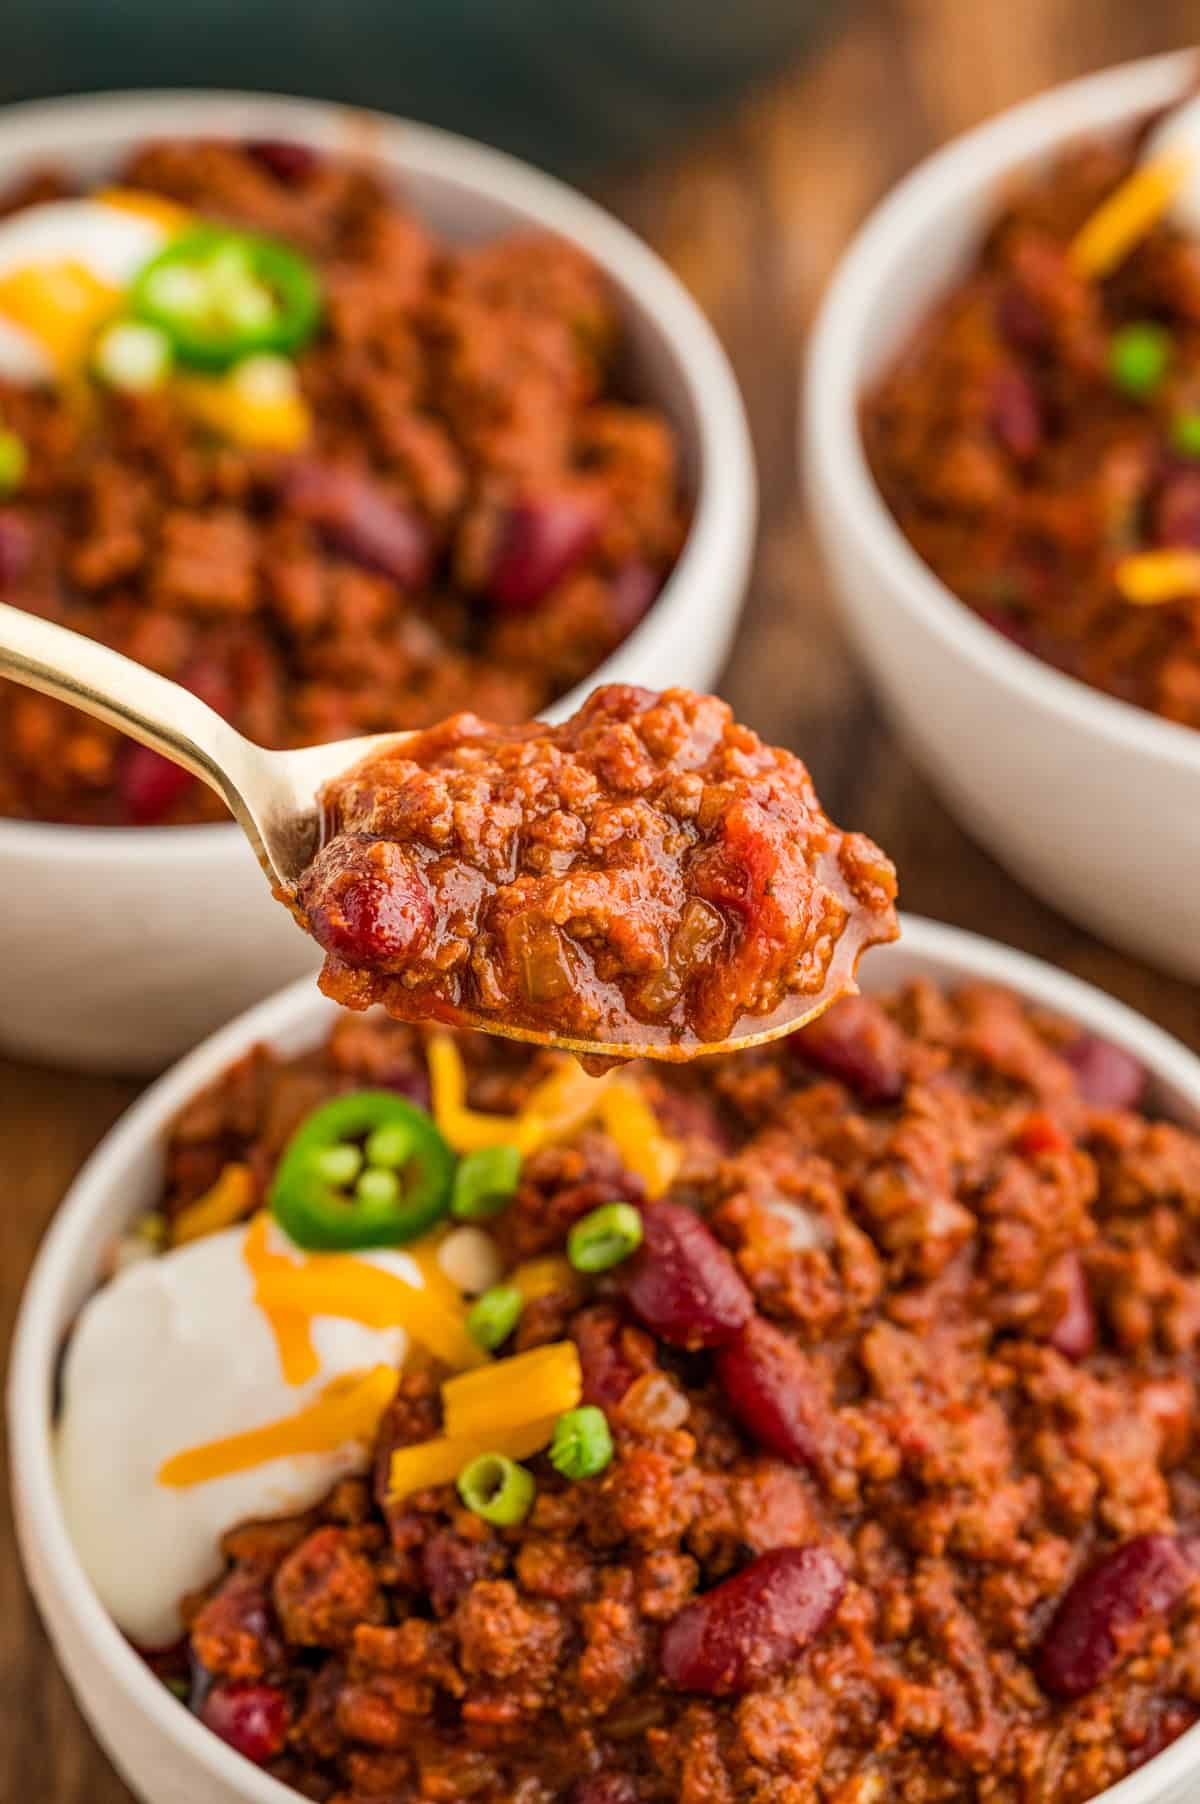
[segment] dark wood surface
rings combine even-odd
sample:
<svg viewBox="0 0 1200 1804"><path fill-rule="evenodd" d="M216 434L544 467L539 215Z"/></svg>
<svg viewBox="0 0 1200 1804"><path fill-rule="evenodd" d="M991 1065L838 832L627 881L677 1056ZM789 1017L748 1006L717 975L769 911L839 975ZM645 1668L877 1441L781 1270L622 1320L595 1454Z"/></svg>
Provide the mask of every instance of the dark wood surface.
<svg viewBox="0 0 1200 1804"><path fill-rule="evenodd" d="M721 689L742 715L768 737L802 752L833 815L874 835L900 867L904 906L1007 940L1102 985L1200 1047L1200 992L1101 946L1032 899L963 834L890 738L840 638L798 497L795 453L797 375L804 334L830 269L856 223L897 178L927 150L993 111L1074 74L1195 39L1193 0L866 0L824 48L695 141L603 184L599 194L667 258L710 314L733 358L751 416L763 492L760 551L741 636ZM79 1717L55 1666L19 1573L7 1511L0 1513L0 1799L25 1804L126 1804L130 1795L109 1768ZM0 1062L0 1147L5 1193L0 1210L0 1334L6 1347L24 1275L51 1211L83 1157L137 1090L130 1082L66 1076Z"/></svg>

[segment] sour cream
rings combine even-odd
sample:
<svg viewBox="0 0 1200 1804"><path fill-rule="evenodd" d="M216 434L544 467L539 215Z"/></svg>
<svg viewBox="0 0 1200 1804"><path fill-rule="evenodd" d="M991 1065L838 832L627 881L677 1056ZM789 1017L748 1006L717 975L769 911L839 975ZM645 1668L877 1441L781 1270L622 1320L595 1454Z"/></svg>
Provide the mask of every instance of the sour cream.
<svg viewBox="0 0 1200 1804"><path fill-rule="evenodd" d="M1190 166L1182 186L1173 198L1167 217L1183 231L1200 238L1200 97L1186 102L1170 112L1147 138L1141 160L1149 163L1181 157L1186 158Z"/></svg>
<svg viewBox="0 0 1200 1804"><path fill-rule="evenodd" d="M314 1316L310 1334L319 1370L303 1384L287 1383L270 1320L256 1302L246 1252L247 1228L239 1225L125 1269L93 1296L81 1313L65 1355L57 1445L59 1486L71 1536L93 1586L120 1628L143 1648L168 1646L182 1633L179 1599L210 1581L220 1570L219 1538L237 1522L310 1508L338 1479L364 1469L369 1454L355 1439L331 1451L283 1457L200 1483L171 1487L158 1474L171 1457L292 1416L312 1404L338 1376L401 1362L408 1344L404 1328L373 1329L343 1318ZM421 1288L421 1270L404 1252L379 1250L359 1258Z"/></svg>

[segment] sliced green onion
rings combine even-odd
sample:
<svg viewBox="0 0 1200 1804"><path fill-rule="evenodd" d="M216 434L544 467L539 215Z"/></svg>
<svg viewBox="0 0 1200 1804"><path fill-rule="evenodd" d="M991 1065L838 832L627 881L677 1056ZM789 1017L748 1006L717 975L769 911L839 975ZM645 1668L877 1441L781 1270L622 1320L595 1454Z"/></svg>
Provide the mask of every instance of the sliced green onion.
<svg viewBox="0 0 1200 1804"><path fill-rule="evenodd" d="M371 1166L395 1170L405 1165L411 1157L413 1149L413 1135L407 1123L398 1122L387 1124L376 1129L369 1135L365 1143L366 1159Z"/></svg>
<svg viewBox="0 0 1200 1804"><path fill-rule="evenodd" d="M557 1421L549 1453L550 1460L556 1470L569 1479L582 1479L594 1476L607 1467L613 1456L613 1445L606 1417L600 1408L586 1405L564 1413Z"/></svg>
<svg viewBox="0 0 1200 1804"><path fill-rule="evenodd" d="M349 1187L360 1174L363 1164L362 1152L357 1146L347 1142L333 1145L319 1151L314 1157L314 1167L321 1177L330 1184L340 1188Z"/></svg>
<svg viewBox="0 0 1200 1804"><path fill-rule="evenodd" d="M490 1288L479 1297L468 1313L466 1323L468 1331L481 1346L490 1351L500 1346L515 1329L523 1308L523 1295L516 1285L500 1284Z"/></svg>
<svg viewBox="0 0 1200 1804"><path fill-rule="evenodd" d="M1173 346L1171 334L1161 325L1149 321L1135 323L1120 329L1112 337L1109 348L1109 371L1114 384L1127 394L1137 398L1147 398L1157 389L1166 373Z"/></svg>
<svg viewBox="0 0 1200 1804"><path fill-rule="evenodd" d="M1200 410L1192 410L1176 416L1171 425L1171 440L1173 448L1182 455L1194 459L1200 459Z"/></svg>
<svg viewBox="0 0 1200 1804"><path fill-rule="evenodd" d="M19 489L26 475L28 466L28 455L24 442L17 433L7 429L0 429L0 495L12 494Z"/></svg>
<svg viewBox="0 0 1200 1804"><path fill-rule="evenodd" d="M643 1232L640 1212L626 1201L601 1206L582 1218L570 1231L567 1242L567 1253L570 1264L577 1270L588 1274L606 1271L631 1255L641 1243Z"/></svg>
<svg viewBox="0 0 1200 1804"><path fill-rule="evenodd" d="M451 1198L451 1213L460 1219L485 1219L500 1213L506 1206L517 1188L522 1162L520 1150L509 1144L472 1150L459 1161L455 1174Z"/></svg>
<svg viewBox="0 0 1200 1804"><path fill-rule="evenodd" d="M359 1175L355 1187L355 1194L362 1202L374 1205L389 1206L397 1202L401 1192L400 1182L395 1172L370 1166Z"/></svg>
<svg viewBox="0 0 1200 1804"><path fill-rule="evenodd" d="M112 388L128 392L150 392L163 386L169 378L173 361L172 348L166 334L156 326L135 321L119 321L108 328L97 341L93 357L93 368L99 379Z"/></svg>
<svg viewBox="0 0 1200 1804"><path fill-rule="evenodd" d="M508 1457L494 1452L477 1456L458 1476L457 1486L460 1497L468 1509L495 1526L514 1526L525 1519L533 1503L535 1486L532 1474Z"/></svg>

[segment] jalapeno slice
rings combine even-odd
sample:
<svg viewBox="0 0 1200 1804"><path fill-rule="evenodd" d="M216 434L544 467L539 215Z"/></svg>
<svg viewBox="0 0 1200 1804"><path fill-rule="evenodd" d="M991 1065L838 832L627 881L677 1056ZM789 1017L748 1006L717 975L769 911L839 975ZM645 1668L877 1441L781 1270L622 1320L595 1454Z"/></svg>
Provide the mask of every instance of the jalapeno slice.
<svg viewBox="0 0 1200 1804"><path fill-rule="evenodd" d="M130 306L135 318L158 327L168 337L180 363L218 371L255 352L296 350L313 335L321 312L318 277L311 263L291 246L260 236L205 224L178 237L140 271L131 289Z"/></svg>
<svg viewBox="0 0 1200 1804"><path fill-rule="evenodd" d="M410 1101L386 1091L361 1091L338 1097L306 1117L285 1148L269 1190L268 1201L273 1215L294 1243L308 1250L342 1250L401 1244L418 1237L448 1212L455 1161L452 1151L428 1115Z"/></svg>

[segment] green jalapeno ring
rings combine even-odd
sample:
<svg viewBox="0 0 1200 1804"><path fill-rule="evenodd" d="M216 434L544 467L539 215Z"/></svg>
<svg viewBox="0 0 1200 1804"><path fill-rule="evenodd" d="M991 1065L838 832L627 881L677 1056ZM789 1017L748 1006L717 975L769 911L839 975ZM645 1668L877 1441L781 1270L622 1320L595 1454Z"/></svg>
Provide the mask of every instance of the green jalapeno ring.
<svg viewBox="0 0 1200 1804"><path fill-rule="evenodd" d="M173 240L137 274L130 293L130 306L133 316L164 331L181 363L208 370L221 370L255 352L295 350L311 338L320 318L321 297L316 270L300 252L274 239L208 224L199 226Z"/></svg>
<svg viewBox="0 0 1200 1804"><path fill-rule="evenodd" d="M311 1251L336 1251L402 1244L423 1234L448 1212L455 1163L452 1151L428 1115L409 1100L387 1091L360 1091L333 1099L307 1116L286 1145L269 1189L268 1204L277 1222L295 1244ZM390 1131L389 1153L395 1154L400 1133L407 1136L411 1152L403 1165L376 1166L348 1159L328 1156L374 1136L382 1128ZM353 1191L331 1180L343 1172Z"/></svg>

